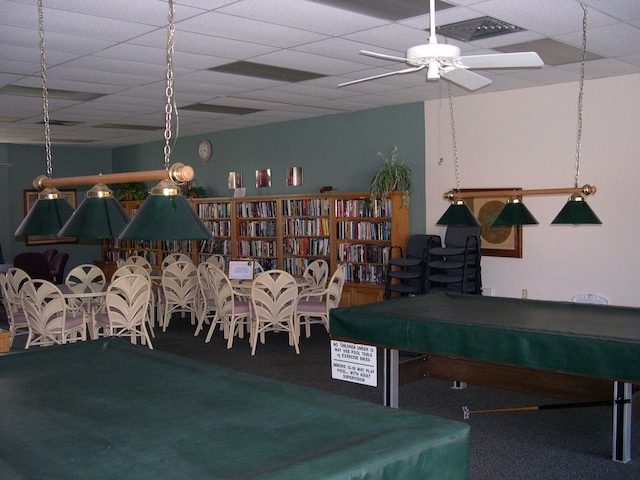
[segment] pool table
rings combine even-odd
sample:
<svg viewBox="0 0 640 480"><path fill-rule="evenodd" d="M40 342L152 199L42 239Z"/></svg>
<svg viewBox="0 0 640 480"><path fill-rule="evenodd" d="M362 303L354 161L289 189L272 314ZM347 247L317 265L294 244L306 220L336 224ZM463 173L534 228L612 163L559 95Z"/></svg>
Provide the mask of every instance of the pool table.
<svg viewBox="0 0 640 480"><path fill-rule="evenodd" d="M385 404L396 407L398 402L398 350L478 360L504 365L514 365L551 372L562 372L612 380L614 415L613 459L622 462L630 461L631 403L632 383L640 383L640 309L636 308L455 294L442 292L407 298L401 298L378 303L331 310L330 329L332 338L384 347L388 369L386 373Z"/></svg>

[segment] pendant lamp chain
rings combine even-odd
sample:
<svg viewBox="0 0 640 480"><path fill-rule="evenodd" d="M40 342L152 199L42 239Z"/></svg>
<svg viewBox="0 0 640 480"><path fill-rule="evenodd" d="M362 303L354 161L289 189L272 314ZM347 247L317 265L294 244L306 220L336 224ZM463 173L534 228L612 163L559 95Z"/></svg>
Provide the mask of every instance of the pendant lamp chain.
<svg viewBox="0 0 640 480"><path fill-rule="evenodd" d="M43 11L42 0L38 0L38 19L39 25L40 47L41 72L42 88L43 110L46 154L46 173L48 178L51 179L52 175L51 141L50 130L49 108L47 82L46 72L45 51L44 32Z"/></svg>
<svg viewBox="0 0 640 480"><path fill-rule="evenodd" d="M587 39L587 6L581 3L581 6L583 10L583 27L582 50L582 55L578 103L578 112L577 135L575 162L575 187L578 188L579 182L579 175L581 152L582 126L584 86L585 76L586 45Z"/></svg>
<svg viewBox="0 0 640 480"><path fill-rule="evenodd" d="M164 135L165 139L164 158L165 169L169 170L170 155L171 151L170 142L172 135L171 124L172 120L173 106L172 100L173 98L174 72L173 65L174 43L175 29L174 19L175 15L175 5L174 0L169 0L169 20L167 44L167 65L166 88L165 92L167 101L165 108L165 131Z"/></svg>
<svg viewBox="0 0 640 480"><path fill-rule="evenodd" d="M455 172L456 186L456 191L460 191L460 178L459 161L457 145L455 125L453 99L451 82L448 82L448 91L449 103L450 119L452 139L452 143L454 159Z"/></svg>

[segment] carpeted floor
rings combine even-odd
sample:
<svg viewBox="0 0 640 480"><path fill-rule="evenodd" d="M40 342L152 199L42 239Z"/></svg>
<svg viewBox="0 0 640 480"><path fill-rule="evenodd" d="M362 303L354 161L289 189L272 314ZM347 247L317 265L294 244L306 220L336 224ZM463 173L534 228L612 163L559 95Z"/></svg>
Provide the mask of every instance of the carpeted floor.
<svg viewBox="0 0 640 480"><path fill-rule="evenodd" d="M632 461L626 464L611 462L612 415L610 406L573 409L557 409L526 412L475 414L467 421L471 426L470 470L469 480L533 479L573 479L640 480L640 429L636 425L633 432ZM310 339L301 338L301 355L296 355L284 334L267 334L266 345L259 344L255 356L251 356L247 339L236 339L232 349L228 351L221 332L217 331L210 343L204 344L205 332L194 338L194 328L187 319L174 317L166 333L157 328L153 346L158 350L282 381L306 386L379 404L382 399L381 379L378 387L369 387L331 379L330 340L321 327L314 328ZM560 400L472 385L463 390L451 390L451 382L434 379L425 379L402 386L400 390L400 407L413 411L463 421L462 407L467 405L471 410L560 403ZM18 339L14 347L19 348L22 341Z"/></svg>

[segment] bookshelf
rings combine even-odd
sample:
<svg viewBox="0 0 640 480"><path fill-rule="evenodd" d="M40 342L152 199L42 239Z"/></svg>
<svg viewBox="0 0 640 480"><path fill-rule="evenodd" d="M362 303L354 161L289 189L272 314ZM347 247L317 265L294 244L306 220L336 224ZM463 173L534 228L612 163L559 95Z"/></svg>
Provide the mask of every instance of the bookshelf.
<svg viewBox="0 0 640 480"><path fill-rule="evenodd" d="M211 254L221 254L227 259L245 257L252 257L266 269L278 268L300 276L307 265L316 259L323 259L329 262L333 274L338 264L346 263L347 277L340 306L351 306L384 300L385 268L392 245L406 246L408 235L408 209L402 207L401 192L394 192L384 201L369 202L369 192L296 195L276 195L249 197L198 198L190 200L196 212L214 235L212 240L197 242L153 242L106 240L103 244L103 259L98 263L109 278L114 270L116 260L136 254L143 256L158 270L164 257L170 253L181 252L190 256L196 264L205 261ZM134 215L141 202L122 202L128 214Z"/></svg>

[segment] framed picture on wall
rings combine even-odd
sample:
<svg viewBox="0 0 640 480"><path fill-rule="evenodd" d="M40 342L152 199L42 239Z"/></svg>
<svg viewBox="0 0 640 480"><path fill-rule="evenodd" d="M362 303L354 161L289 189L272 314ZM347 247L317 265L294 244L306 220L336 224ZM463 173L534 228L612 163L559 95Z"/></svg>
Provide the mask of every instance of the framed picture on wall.
<svg viewBox="0 0 640 480"><path fill-rule="evenodd" d="M58 237L53 235L49 236L37 236L27 235L25 238L25 245L32 245L53 244L62 243L76 243L78 238L72 237ZM24 190L24 215L27 215L35 203L40 192L37 190ZM60 190L61 193L74 209L76 208L76 190Z"/></svg>
<svg viewBox="0 0 640 480"><path fill-rule="evenodd" d="M503 226L495 227L491 225L508 200L508 197L481 197L477 198L468 198L464 200L481 224L481 255L489 256L522 258L522 226ZM506 191L521 190L521 188L500 188L492 189L462 189L461 192L478 192L490 190L496 191Z"/></svg>

